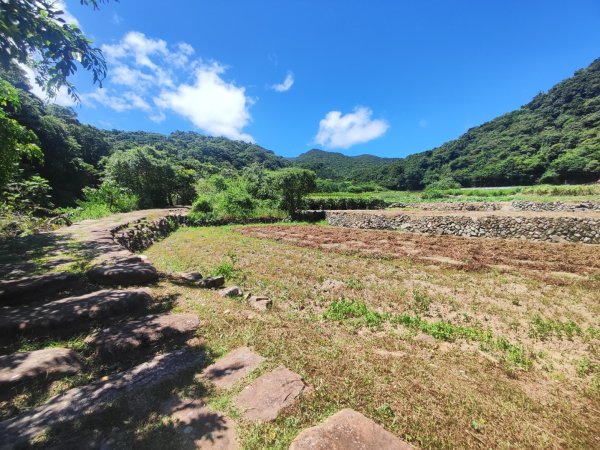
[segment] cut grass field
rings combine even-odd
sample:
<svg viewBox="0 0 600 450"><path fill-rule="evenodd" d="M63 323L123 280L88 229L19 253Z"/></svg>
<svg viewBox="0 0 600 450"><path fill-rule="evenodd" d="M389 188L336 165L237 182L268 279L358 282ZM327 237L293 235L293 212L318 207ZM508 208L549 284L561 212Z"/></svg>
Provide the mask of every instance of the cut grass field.
<svg viewBox="0 0 600 450"><path fill-rule="evenodd" d="M207 403L237 419L241 448L286 448L297 433L348 406L374 419L390 431L421 448L596 448L600 447L600 303L597 268L598 246L563 246L543 243L519 252L506 241L484 240L501 249L497 263L468 261L471 238L423 237L409 242L410 252L394 246L395 252L382 252L384 242L394 243L399 233L366 231L361 246L356 236L344 236L341 230L323 226L289 225L274 227L217 227L181 229L144 252L161 271L199 271L205 275L223 273L229 284L238 284L247 292L272 297L274 308L264 314L253 311L240 299L223 299L213 292L160 283L154 293L175 297L175 311L196 312L202 320L200 339L214 356L246 344L268 359L258 374L281 364L302 375L312 389L271 424L243 424L232 406L232 394L208 390ZM355 240L355 247L326 246L336 233L345 243ZM449 256L444 254L440 239L447 239L446 247L457 250ZM546 278L535 274L552 270L560 272ZM479 248L480 256L494 248ZM567 263L561 266L559 252Z"/></svg>
<svg viewBox="0 0 600 450"><path fill-rule="evenodd" d="M312 194L311 197L326 198L373 198L383 200L389 203L454 202L500 202L521 201L552 202L556 201L567 202L600 201L600 184L591 185L549 185L484 188L468 188L437 191L437 195L430 195L425 191L384 191L355 193L341 192Z"/></svg>

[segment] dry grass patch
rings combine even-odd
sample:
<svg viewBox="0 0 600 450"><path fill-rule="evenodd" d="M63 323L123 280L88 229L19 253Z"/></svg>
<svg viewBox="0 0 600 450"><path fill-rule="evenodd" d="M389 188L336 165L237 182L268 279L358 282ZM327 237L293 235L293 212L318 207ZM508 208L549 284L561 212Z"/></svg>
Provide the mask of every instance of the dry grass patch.
<svg viewBox="0 0 600 450"><path fill-rule="evenodd" d="M285 226L286 233L296 237L288 243L265 239L273 227L255 227L246 232L261 235L259 239L226 227L181 229L145 252L160 270L199 270L206 276L228 267L229 284L238 283L245 291L272 297L274 309L262 314L251 311L241 299L223 299L213 292L161 284L155 293L177 292L176 310L197 312L202 321L201 340L216 355L247 344L269 359L266 368L284 365L302 375L313 390L271 424L260 425L240 424L239 435L243 448L285 448L301 429L313 425L341 408L350 407L362 412L406 440L424 448L486 447L547 448L594 448L600 444L596 429L600 428L599 392L596 385L600 340L595 331L599 326L600 304L597 290L586 285L546 283L538 277L490 268L475 271L424 262L409 255L383 255L326 251L303 243L324 230L333 237L339 229L309 226ZM227 394L210 392L208 400L234 416ZM540 334L536 313L548 328L555 331ZM575 332L569 320L582 331Z"/></svg>

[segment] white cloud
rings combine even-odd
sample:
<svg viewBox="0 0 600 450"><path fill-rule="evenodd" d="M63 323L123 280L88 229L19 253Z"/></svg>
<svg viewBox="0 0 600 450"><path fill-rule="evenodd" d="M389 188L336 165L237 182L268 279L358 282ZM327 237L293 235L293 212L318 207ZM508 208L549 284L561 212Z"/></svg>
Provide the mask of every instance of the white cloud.
<svg viewBox="0 0 600 450"><path fill-rule="evenodd" d="M30 67L20 63L21 68L25 73L29 82L32 87L31 92L43 101L56 104L61 106L70 107L74 106L76 103L68 92L64 86L59 89L54 98L50 98L41 86L36 82L34 70Z"/></svg>
<svg viewBox="0 0 600 450"><path fill-rule="evenodd" d="M67 10L66 4L64 0L55 0L52 5L55 10L63 11L62 17L68 24L72 24L80 28L80 24L78 20Z"/></svg>
<svg viewBox="0 0 600 450"><path fill-rule="evenodd" d="M102 105L118 112L137 110L147 113L149 119L157 123L164 121L171 111L191 121L194 125L208 134L254 142L253 138L242 130L252 121L249 108L254 101L246 95L245 88L225 79L225 67L217 62L209 64L194 56L194 48L189 44L182 42L172 45L161 39L154 39L136 31L130 31L118 42L108 45L103 45L102 49L109 64L109 78L105 84L107 88L98 90L81 97L89 106Z"/></svg>
<svg viewBox="0 0 600 450"><path fill-rule="evenodd" d="M110 95L110 91L106 88L98 89L92 93L84 94L82 97L82 102L91 106L97 103L114 110L118 112L121 112L138 109L149 113L152 109L150 105L144 99L134 92L128 92L120 93L117 95Z"/></svg>
<svg viewBox="0 0 600 450"><path fill-rule="evenodd" d="M343 115L340 111L331 111L320 121L318 133L315 138L316 143L331 148L348 148L354 145L367 142L382 136L389 129L389 124L384 119L371 119L372 113L371 109L364 107L355 107L354 112Z"/></svg>
<svg viewBox="0 0 600 450"><path fill-rule="evenodd" d="M277 92L285 92L289 90L293 85L295 80L292 72L288 72L285 79L282 83L276 84L271 86L271 89L275 90Z"/></svg>
<svg viewBox="0 0 600 450"><path fill-rule="evenodd" d="M198 127L210 134L246 141L254 142L252 136L242 132L243 128L249 124L251 118L248 108L252 102L245 94L245 88L226 82L221 76L225 71L224 67L215 63L208 66L202 66L196 70L194 85L181 84L174 90L162 92L154 101L160 108L172 110L191 121Z"/></svg>

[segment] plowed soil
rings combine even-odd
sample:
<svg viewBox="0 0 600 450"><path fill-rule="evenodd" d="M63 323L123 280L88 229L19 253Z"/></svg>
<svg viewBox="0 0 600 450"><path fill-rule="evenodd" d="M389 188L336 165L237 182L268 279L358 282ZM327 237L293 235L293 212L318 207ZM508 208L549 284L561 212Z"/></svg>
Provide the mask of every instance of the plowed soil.
<svg viewBox="0 0 600 450"><path fill-rule="evenodd" d="M600 273L600 245L577 244L569 243L562 244L515 240L445 236L434 236L393 231L366 230L324 226L302 225L298 226L263 226L238 228L238 231L246 235L290 243L296 245L329 251L358 253L366 256L406 258L428 263L453 266L474 270L495 267L516 269L535 272L546 277L556 273L564 273L596 278Z"/></svg>

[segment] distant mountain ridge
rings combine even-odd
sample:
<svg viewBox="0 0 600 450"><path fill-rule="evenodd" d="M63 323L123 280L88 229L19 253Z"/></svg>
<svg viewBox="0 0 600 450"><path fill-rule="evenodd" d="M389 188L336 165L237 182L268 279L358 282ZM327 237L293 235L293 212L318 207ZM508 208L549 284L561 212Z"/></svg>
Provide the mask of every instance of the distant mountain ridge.
<svg viewBox="0 0 600 450"><path fill-rule="evenodd" d="M321 178L336 180L351 180L356 177L367 171L390 164L399 160L399 158L385 158L367 154L355 156L348 156L341 153L327 151L316 149L312 149L295 157L289 159L293 165L313 170Z"/></svg>

